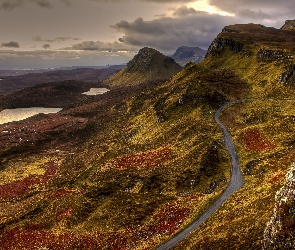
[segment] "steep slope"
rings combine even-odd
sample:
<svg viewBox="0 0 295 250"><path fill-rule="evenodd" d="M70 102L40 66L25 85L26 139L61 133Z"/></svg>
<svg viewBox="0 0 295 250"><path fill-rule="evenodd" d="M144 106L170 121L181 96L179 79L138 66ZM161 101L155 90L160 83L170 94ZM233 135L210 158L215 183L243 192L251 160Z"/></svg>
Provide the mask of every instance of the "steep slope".
<svg viewBox="0 0 295 250"><path fill-rule="evenodd" d="M261 249L264 230L273 212L275 194L284 183L284 176L295 157L293 149L295 145L294 120L295 101L285 101L295 96L293 81L294 49L294 32L267 28L260 25L250 24L227 26L213 42L204 61L199 64L189 64L182 70L165 82L152 81L148 84L136 81L119 87L119 77L113 82L116 88L92 101L83 102L52 116L37 116L21 122L0 126L0 200L0 249L30 248L83 249L152 249L171 237L197 217L217 199L226 187L230 174L230 158L223 144L223 134L214 120L214 113L221 105L240 98L240 103L234 103L223 110L219 118L231 134L237 150L245 181L244 187L236 193L207 221L174 249ZM146 63L132 65L134 61L129 63L130 76L138 75L141 68L145 69ZM150 68L156 71L154 63Z"/></svg>
<svg viewBox="0 0 295 250"><path fill-rule="evenodd" d="M283 30L295 30L295 20L287 20L283 26L280 28Z"/></svg>
<svg viewBox="0 0 295 250"><path fill-rule="evenodd" d="M127 66L114 75L104 82L105 84L113 86L124 85L128 85L137 84L143 82L148 82L162 80L167 80L177 73L182 69L173 59L162 54L158 51L154 49L145 47L141 49L138 53L127 65Z"/></svg>
<svg viewBox="0 0 295 250"><path fill-rule="evenodd" d="M181 46L176 51L171 57L180 65L184 67L187 63L192 62L196 64L201 62L204 58L207 52L207 51L200 48L199 47L195 47Z"/></svg>
<svg viewBox="0 0 295 250"><path fill-rule="evenodd" d="M295 100L293 70L295 51L295 35L293 31L268 28L261 25L249 24L247 25L233 25L225 27L209 47L206 59L197 68L208 71L226 69L233 71L244 81L248 83L250 89L245 100L238 104L229 106L221 115L221 120L229 130L232 136L238 152L240 164L246 181L244 187L232 197L206 222L185 240L173 249L261 249L264 231L267 223L272 215L275 204L274 199L276 193L284 183L284 177L290 166L295 160L293 148L295 139L293 135L295 127L293 120L294 116ZM295 219L285 213L286 218L281 218L284 222L286 219L291 226ZM277 235L284 234L284 229L280 227L281 231ZM290 249L294 248L295 243L291 241Z"/></svg>

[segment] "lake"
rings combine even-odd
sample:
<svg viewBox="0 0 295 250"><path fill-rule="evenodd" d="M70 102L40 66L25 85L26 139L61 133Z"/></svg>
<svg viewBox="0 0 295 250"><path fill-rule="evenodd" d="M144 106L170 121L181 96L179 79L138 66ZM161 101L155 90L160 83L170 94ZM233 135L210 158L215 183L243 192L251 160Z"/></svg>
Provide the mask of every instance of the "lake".
<svg viewBox="0 0 295 250"><path fill-rule="evenodd" d="M30 108L22 108L10 109L6 109L0 112L0 124L2 124L10 122L23 120L29 117L33 116L37 114L44 113L42 114L56 113L62 110L62 108L50 108L36 107L32 107Z"/></svg>
<svg viewBox="0 0 295 250"><path fill-rule="evenodd" d="M88 95L100 95L105 93L111 90L107 89L108 88L91 88L88 92L84 92L83 94Z"/></svg>

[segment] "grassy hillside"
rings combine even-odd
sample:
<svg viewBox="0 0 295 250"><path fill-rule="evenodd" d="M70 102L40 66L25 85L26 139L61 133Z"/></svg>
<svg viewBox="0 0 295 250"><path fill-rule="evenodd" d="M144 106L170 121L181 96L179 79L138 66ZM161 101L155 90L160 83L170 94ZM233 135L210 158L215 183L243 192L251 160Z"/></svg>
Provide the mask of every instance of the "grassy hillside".
<svg viewBox="0 0 295 250"><path fill-rule="evenodd" d="M250 100L235 104L226 109L222 114L221 119L232 135L239 155L240 163L246 182L243 188L232 197L204 224L184 241L173 249L258 249L262 247L263 233L267 223L272 215L275 202L275 195L284 182L284 176L295 159L293 144L295 98L293 77L294 53L294 32L278 30L257 25L236 25L226 27L213 42L209 49L209 53L202 65L207 70L219 68L232 70L248 84L251 90L247 96L258 100Z"/></svg>
<svg viewBox="0 0 295 250"><path fill-rule="evenodd" d="M243 188L227 201L210 219L174 249L256 249L260 247L264 229L272 213L275 193L283 184L284 174L294 160L294 103L280 99L292 99L294 95L294 32L278 30L250 24L226 27L213 42L204 61L198 65L190 64L166 81L156 81L156 63L151 64L154 80L148 83L134 84L131 75L142 76L146 80L147 71L129 63L128 81L122 82L122 72L110 80L116 88L94 100L81 103L55 115L29 118L24 122L0 126L1 135L0 210L0 249L11 249L29 247L60 249L152 249L184 227L205 210L224 190L229 180L230 172L230 159L222 142L223 136L214 119L214 113L220 105L235 99L256 98L229 106L221 115L222 120L233 136L246 182ZM43 128L33 132L31 126L38 122L43 124ZM50 126L52 120L60 122L58 126ZM118 87L119 79L123 86Z"/></svg>

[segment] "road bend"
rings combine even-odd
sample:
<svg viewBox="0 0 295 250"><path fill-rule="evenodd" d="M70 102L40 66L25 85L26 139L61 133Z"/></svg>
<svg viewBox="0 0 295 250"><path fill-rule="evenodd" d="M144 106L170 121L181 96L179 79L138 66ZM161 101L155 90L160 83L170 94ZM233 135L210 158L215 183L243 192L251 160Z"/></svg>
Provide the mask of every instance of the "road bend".
<svg viewBox="0 0 295 250"><path fill-rule="evenodd" d="M184 239L204 222L225 202L234 192L238 190L243 186L244 182L242 174L239 165L238 157L232 138L230 134L226 128L219 119L219 116L222 110L233 104L238 103L244 101L250 101L255 99L238 99L240 100L235 100L227 103L222 106L216 111L215 116L215 121L220 127L223 132L224 136L224 141L223 139L224 144L227 149L231 159L231 174L230 181L226 189L218 199L199 217L194 221L187 227L185 229L178 233L172 238L159 247L158 246L157 250L166 250L171 248Z"/></svg>

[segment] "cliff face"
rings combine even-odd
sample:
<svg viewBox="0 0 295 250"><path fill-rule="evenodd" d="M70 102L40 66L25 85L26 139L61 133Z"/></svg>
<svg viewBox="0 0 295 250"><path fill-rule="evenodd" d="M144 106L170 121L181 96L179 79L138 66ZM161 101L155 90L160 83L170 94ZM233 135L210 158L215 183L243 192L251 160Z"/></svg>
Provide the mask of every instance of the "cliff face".
<svg viewBox="0 0 295 250"><path fill-rule="evenodd" d="M215 56L220 55L221 52L227 47L234 53L238 53L242 51L243 47L243 44L239 42L232 40L224 38L216 38L211 44L209 48L208 47L208 52L206 56L206 57L210 55Z"/></svg>
<svg viewBox="0 0 295 250"><path fill-rule="evenodd" d="M283 26L280 28L283 30L295 30L295 20L287 20Z"/></svg>
<svg viewBox="0 0 295 250"><path fill-rule="evenodd" d="M268 223L264 233L263 245L263 249L295 249L295 234L294 230L295 226L295 164L293 163L290 169L286 175L286 182L284 186L278 191L275 198L276 204L274 210L274 214Z"/></svg>

